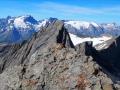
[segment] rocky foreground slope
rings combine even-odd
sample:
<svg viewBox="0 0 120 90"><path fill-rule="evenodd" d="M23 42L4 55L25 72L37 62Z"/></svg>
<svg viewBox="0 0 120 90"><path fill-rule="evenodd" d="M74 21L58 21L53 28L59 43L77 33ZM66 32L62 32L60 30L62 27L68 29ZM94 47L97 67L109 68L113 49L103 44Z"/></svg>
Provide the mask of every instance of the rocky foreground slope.
<svg viewBox="0 0 120 90"><path fill-rule="evenodd" d="M0 73L1 71L0 78L0 90L120 90L119 81L119 63L116 62L119 61L119 45L118 43L117 48L113 43L115 40L109 44L111 43L108 48L100 51L95 50L92 46L92 42L88 42L80 44L76 46L74 46L67 31L64 26L64 22L57 20L42 28L30 41L17 45L0 45ZM113 54L112 50L113 52L114 50L114 56L112 56ZM120 40L118 37L117 41L119 41ZM110 59L108 56L111 55Z"/></svg>

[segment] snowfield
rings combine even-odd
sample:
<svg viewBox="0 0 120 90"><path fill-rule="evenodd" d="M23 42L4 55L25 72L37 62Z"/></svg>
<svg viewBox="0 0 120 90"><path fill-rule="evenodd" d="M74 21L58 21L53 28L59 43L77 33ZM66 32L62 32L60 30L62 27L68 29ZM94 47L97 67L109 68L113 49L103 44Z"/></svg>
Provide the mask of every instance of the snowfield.
<svg viewBox="0 0 120 90"><path fill-rule="evenodd" d="M69 34L74 45L75 45L88 41L93 41L93 46L100 44L106 41L111 39L113 37L108 36L110 37L106 36L103 36L95 38L88 37L84 38L79 37L73 34L69 33Z"/></svg>

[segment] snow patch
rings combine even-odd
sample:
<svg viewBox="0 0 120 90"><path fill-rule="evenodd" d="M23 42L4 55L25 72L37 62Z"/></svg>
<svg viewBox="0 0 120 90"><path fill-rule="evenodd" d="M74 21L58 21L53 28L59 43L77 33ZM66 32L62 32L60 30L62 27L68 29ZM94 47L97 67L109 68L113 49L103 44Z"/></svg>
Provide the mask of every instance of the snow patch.
<svg viewBox="0 0 120 90"><path fill-rule="evenodd" d="M72 41L74 45L75 45L88 41L92 41L93 42L93 46L98 45L96 44L100 44L106 41L111 39L113 37L103 36L99 37L95 38L96 37L92 38L90 37L82 38L70 33L69 33Z"/></svg>
<svg viewBox="0 0 120 90"><path fill-rule="evenodd" d="M99 44L94 47L98 50L104 49L103 48L105 49L108 48L107 44L105 42L100 44Z"/></svg>

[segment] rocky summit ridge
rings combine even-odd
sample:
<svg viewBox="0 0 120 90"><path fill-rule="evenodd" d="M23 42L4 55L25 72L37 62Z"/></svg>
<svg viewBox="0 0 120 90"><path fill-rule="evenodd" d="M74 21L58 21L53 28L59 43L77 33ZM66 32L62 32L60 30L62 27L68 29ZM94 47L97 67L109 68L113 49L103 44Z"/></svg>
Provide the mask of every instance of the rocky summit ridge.
<svg viewBox="0 0 120 90"><path fill-rule="evenodd" d="M79 44L76 46L74 46L67 30L64 26L64 22L63 22L59 20L54 20L52 23L48 24L41 28L41 30L32 37L32 39L27 42L23 42L22 44L4 45L0 45L0 90L120 90L119 79L118 80L119 74L119 64L116 63L119 61L119 43L116 47L114 43L116 40L118 44L119 42L119 38L118 38L112 41L114 42L109 43L108 42L109 45L107 49L103 49L99 51L92 47L92 42L87 42ZM112 51L116 54L112 57ZM111 55L110 59L108 56ZM112 70L113 72L110 71Z"/></svg>

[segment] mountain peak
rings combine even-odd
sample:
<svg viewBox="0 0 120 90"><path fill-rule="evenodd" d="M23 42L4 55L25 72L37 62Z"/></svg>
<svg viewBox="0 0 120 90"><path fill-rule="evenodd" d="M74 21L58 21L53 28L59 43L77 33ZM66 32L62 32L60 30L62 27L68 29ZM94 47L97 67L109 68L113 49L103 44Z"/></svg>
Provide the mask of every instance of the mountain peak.
<svg viewBox="0 0 120 90"><path fill-rule="evenodd" d="M9 35L9 30L16 30L20 35L23 40L26 40L30 38L34 33L39 31L40 29L41 31L41 27L48 26L48 24L52 23L58 20L57 18L52 18L52 17L38 21L34 19L31 15L26 15L24 16L13 17L9 16L5 19L4 17L4 19L0 19L0 30L3 31L1 35L0 36L1 37L8 35ZM120 35L120 27L113 23L114 24L98 24L94 22L80 21L61 20L65 23L64 24L65 28L69 31L68 32L72 34L77 36L78 37L90 37L91 39L93 38L100 37L104 35L107 36L105 35L109 36L107 35L111 36L110 35L112 36L116 36ZM10 28L13 27L15 28ZM15 38L14 40L16 40ZM3 39L2 40L3 42Z"/></svg>
<svg viewBox="0 0 120 90"><path fill-rule="evenodd" d="M32 16L28 15L26 16L21 16L17 17L14 19L14 23L15 27L27 28L28 25L37 24L38 23L37 20L35 20Z"/></svg>
<svg viewBox="0 0 120 90"><path fill-rule="evenodd" d="M64 23L69 24L71 25L77 29L81 29L81 27L88 29L90 25L92 25L96 27L99 27L97 26L99 25L94 22L81 21L68 21Z"/></svg>

